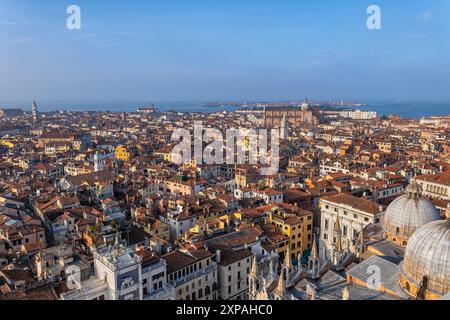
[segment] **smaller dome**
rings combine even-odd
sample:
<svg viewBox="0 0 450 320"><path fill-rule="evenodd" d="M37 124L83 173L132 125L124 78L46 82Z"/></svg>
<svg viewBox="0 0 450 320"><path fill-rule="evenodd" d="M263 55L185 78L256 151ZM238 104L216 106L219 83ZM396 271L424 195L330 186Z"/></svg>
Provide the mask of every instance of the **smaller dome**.
<svg viewBox="0 0 450 320"><path fill-rule="evenodd" d="M422 188L414 179L406 189L406 194L399 197L392 202L388 207L385 214L383 225L389 240L395 241L401 245L405 245L414 232L419 228L431 222L440 220L440 213L429 199L422 197Z"/></svg>
<svg viewBox="0 0 450 320"><path fill-rule="evenodd" d="M306 136L310 138L314 138L315 134L314 133L310 131L311 132L308 132Z"/></svg>

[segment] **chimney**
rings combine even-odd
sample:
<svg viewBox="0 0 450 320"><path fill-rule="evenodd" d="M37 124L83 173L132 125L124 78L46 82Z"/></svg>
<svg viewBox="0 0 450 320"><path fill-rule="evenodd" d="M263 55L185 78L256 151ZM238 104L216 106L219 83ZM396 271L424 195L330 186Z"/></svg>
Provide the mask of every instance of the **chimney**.
<svg viewBox="0 0 450 320"><path fill-rule="evenodd" d="M216 261L219 265L221 261L221 250L216 250Z"/></svg>

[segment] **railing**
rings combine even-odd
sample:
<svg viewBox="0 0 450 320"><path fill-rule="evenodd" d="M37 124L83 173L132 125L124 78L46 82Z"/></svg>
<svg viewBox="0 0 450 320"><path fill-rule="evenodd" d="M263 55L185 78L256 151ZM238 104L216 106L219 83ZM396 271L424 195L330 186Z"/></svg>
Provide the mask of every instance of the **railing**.
<svg viewBox="0 0 450 320"><path fill-rule="evenodd" d="M89 286L76 289L63 293L60 296L62 300L80 300L90 299L98 294L106 291L107 289L107 284L101 281L100 281L94 285Z"/></svg>
<svg viewBox="0 0 450 320"><path fill-rule="evenodd" d="M94 258L95 258L105 265L111 270L115 271L130 266L140 263L140 259L138 256L130 257L125 261L121 261L117 259L117 256L121 254L127 254L126 249L120 248L119 253L114 253L114 249L111 249L111 251L106 253L101 254L97 252L93 253ZM113 255L109 256L108 253L112 253ZM111 259L114 261L109 261L109 259ZM116 254L116 256L114 256L114 254Z"/></svg>
<svg viewBox="0 0 450 320"><path fill-rule="evenodd" d="M185 276L184 276L181 278L171 281L174 285L176 287L192 280L204 274L207 274L213 272L217 269L217 267L216 263L214 263L202 269Z"/></svg>
<svg viewBox="0 0 450 320"><path fill-rule="evenodd" d="M144 300L166 300L172 297L173 299L175 291L173 286L167 283L164 288L158 290L144 296Z"/></svg>

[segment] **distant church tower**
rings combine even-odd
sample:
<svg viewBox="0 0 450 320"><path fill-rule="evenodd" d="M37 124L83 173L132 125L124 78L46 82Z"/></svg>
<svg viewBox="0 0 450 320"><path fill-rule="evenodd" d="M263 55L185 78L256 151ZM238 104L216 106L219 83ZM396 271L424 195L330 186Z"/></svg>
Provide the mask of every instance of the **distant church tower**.
<svg viewBox="0 0 450 320"><path fill-rule="evenodd" d="M100 153L97 151L94 156L94 170L95 172L99 172L104 171L104 161Z"/></svg>
<svg viewBox="0 0 450 320"><path fill-rule="evenodd" d="M35 101L33 99L32 108L32 114L33 124L37 124L39 120L37 105Z"/></svg>
<svg viewBox="0 0 450 320"><path fill-rule="evenodd" d="M289 125L288 122L286 115L287 114L284 114L282 120L280 131L280 139L283 140L287 140L288 138Z"/></svg>

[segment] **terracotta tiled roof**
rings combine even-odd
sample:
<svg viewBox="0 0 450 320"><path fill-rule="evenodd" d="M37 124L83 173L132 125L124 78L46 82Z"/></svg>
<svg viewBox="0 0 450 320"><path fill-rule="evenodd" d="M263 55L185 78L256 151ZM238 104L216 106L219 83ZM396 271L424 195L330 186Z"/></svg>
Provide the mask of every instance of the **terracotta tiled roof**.
<svg viewBox="0 0 450 320"><path fill-rule="evenodd" d="M380 205L375 202L365 199L356 197L346 194L335 194L337 195L327 196L322 198L322 200L345 205L351 207L360 211L369 213L374 215L380 212Z"/></svg>

